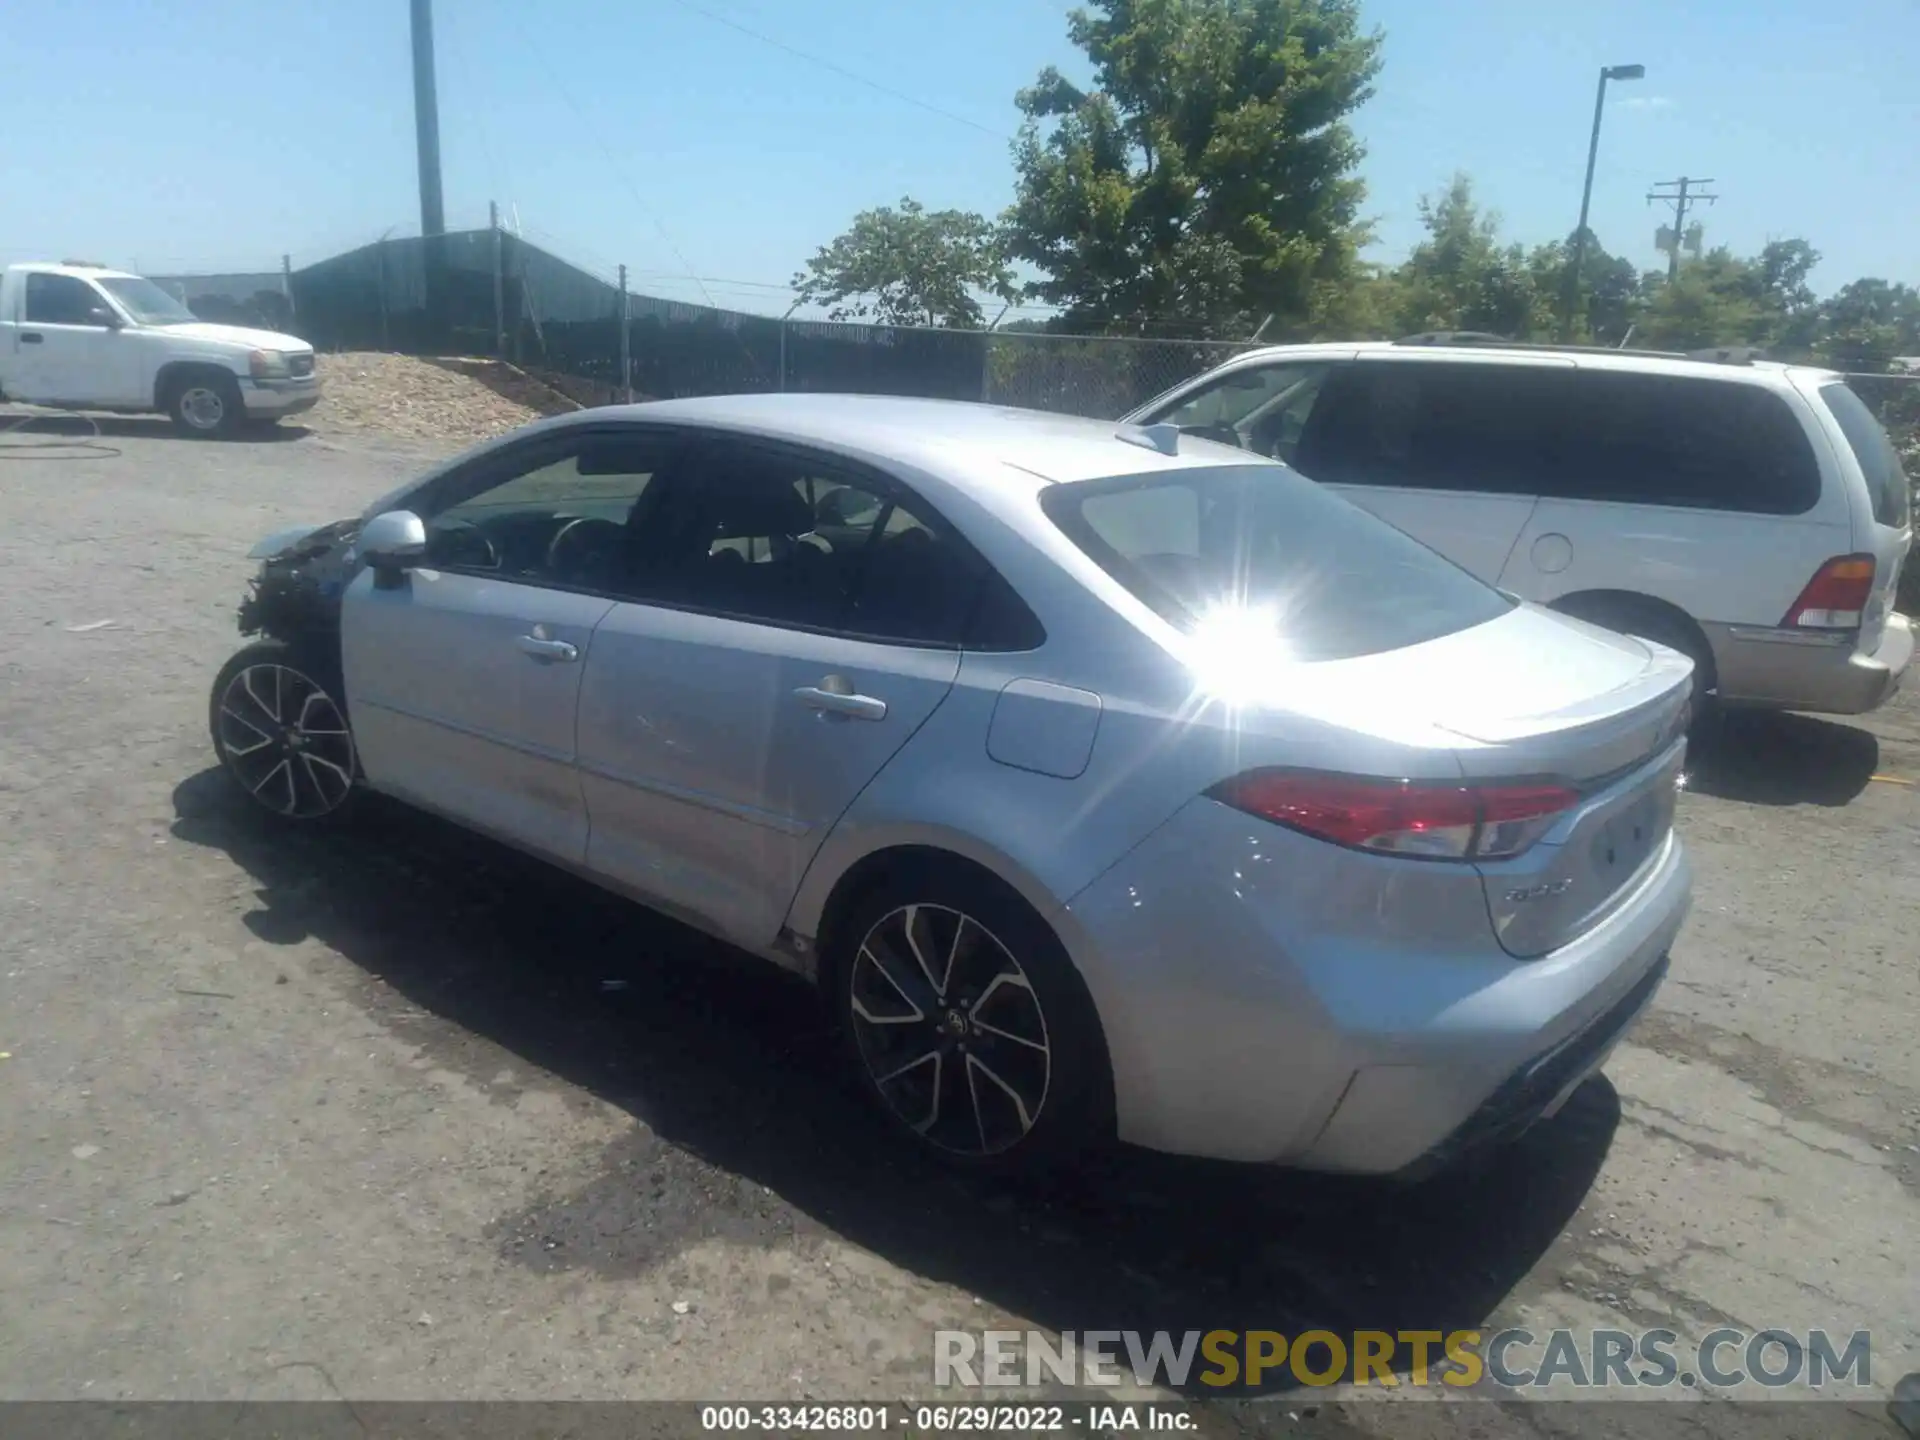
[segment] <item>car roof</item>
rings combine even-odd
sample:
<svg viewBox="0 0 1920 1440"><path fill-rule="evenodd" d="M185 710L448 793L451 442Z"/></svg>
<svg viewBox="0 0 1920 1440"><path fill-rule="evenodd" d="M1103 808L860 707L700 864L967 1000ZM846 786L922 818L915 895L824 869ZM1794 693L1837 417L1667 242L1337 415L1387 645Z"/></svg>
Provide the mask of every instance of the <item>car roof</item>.
<svg viewBox="0 0 1920 1440"><path fill-rule="evenodd" d="M809 445L884 467L902 464L971 488L998 479L1006 488L1031 491L1037 485L1207 465L1261 463L1242 449L1182 436L1173 455L1152 447L1137 428L1115 421L964 401L852 394L781 393L713 396L598 408L563 417L578 424L613 419L670 423Z"/></svg>
<svg viewBox="0 0 1920 1440"><path fill-rule="evenodd" d="M1726 379L1757 375L1773 376L1794 373L1837 377L1838 372L1822 366L1799 365L1740 354L1736 346L1726 359L1709 358L1710 352L1684 353L1494 341L1452 344L1424 339L1403 341L1320 342L1262 347L1234 357L1215 369L1285 360L1347 357L1406 358L1436 357L1490 361L1550 363L1570 362L1582 368Z"/></svg>
<svg viewBox="0 0 1920 1440"><path fill-rule="evenodd" d="M141 278L130 273L107 267L77 262L21 262L9 265L7 269L22 273L47 273L71 275L84 278Z"/></svg>

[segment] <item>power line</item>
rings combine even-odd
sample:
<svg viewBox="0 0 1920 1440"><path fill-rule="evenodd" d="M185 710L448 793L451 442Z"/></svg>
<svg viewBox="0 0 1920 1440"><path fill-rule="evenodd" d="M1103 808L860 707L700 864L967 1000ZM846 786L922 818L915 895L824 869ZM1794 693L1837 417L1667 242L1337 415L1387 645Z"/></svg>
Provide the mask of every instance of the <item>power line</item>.
<svg viewBox="0 0 1920 1440"><path fill-rule="evenodd" d="M626 186L636 206L653 226L688 276L694 278L692 266L659 219L645 202L636 183L601 137L603 128L587 114L525 28L513 17L512 22L558 92L593 137L609 167ZM722 308L715 303L703 284L699 287L712 308Z"/></svg>
<svg viewBox="0 0 1920 1440"><path fill-rule="evenodd" d="M783 42L689 0L672 0L680 7L785 53L823 68L876 91L998 139L1011 142L1012 136L908 93L848 69L833 61Z"/></svg>

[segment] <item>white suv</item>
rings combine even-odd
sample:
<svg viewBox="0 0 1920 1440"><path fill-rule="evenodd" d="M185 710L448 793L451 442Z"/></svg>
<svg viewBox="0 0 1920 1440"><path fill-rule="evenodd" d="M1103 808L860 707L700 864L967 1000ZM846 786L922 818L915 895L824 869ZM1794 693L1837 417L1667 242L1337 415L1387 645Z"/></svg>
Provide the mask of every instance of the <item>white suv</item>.
<svg viewBox="0 0 1920 1440"><path fill-rule="evenodd" d="M1697 356L1532 347L1432 335L1397 342L1271 347L1242 355L1166 393L1125 418L1136 423L1164 423L1281 459L1508 592L1590 621L1670 645L1695 659L1698 700L1844 714L1870 711L1894 693L1914 649L1910 624L1892 606L1911 537L1909 488L1894 447L1873 415L1836 372L1767 362L1731 350Z"/></svg>

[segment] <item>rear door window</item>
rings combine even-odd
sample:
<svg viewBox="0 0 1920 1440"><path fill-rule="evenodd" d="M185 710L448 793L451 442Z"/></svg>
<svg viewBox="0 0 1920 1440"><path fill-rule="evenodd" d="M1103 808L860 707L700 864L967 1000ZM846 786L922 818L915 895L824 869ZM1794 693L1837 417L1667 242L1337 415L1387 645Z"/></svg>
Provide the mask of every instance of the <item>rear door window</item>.
<svg viewBox="0 0 1920 1440"><path fill-rule="evenodd" d="M1341 659L1408 647L1496 619L1515 603L1425 546L1284 466L1249 465L1191 469L1050 486L1040 502L1050 519L1106 572L1169 622L1190 631L1237 614L1268 612L1295 658L1304 661Z"/></svg>
<svg viewBox="0 0 1920 1440"><path fill-rule="evenodd" d="M1566 413L1554 494L1562 498L1785 515L1804 514L1819 501L1822 486L1817 460L1801 423L1781 397L1758 385L1691 377L1622 371L1584 370L1578 376L1577 402Z"/></svg>
<svg viewBox="0 0 1920 1440"><path fill-rule="evenodd" d="M1910 484L1896 449L1884 428L1860 397L1847 384L1837 383L1821 387L1820 396L1840 427L1864 475L1871 499L1873 517L1879 525L1904 530L1910 518Z"/></svg>
<svg viewBox="0 0 1920 1440"><path fill-rule="evenodd" d="M893 483L799 452L720 440L686 463L675 484L673 560L647 582L647 600L765 624L927 647L1029 648L1034 628L1021 626L1018 597L1000 595L993 625L985 627L977 612L993 573L987 563L954 529Z"/></svg>
<svg viewBox="0 0 1920 1440"><path fill-rule="evenodd" d="M1566 408L1574 373L1571 366L1360 361L1329 375L1294 458L1302 472L1322 483L1523 495L1540 493L1554 462L1555 421Z"/></svg>

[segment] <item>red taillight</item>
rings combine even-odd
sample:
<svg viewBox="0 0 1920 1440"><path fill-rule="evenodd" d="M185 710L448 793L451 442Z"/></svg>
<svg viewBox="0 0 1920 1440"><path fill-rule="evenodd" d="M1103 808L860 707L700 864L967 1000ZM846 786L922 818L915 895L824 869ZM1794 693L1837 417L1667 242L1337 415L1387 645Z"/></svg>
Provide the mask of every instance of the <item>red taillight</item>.
<svg viewBox="0 0 1920 1440"><path fill-rule="evenodd" d="M1873 587L1875 560L1872 555L1854 554L1833 559L1824 564L1804 589L1782 622L1783 627L1836 630L1851 630L1859 627Z"/></svg>
<svg viewBox="0 0 1920 1440"><path fill-rule="evenodd" d="M1468 786L1409 781L1388 781L1266 769L1245 773L1215 787L1208 793L1219 801L1284 826L1342 846L1407 857L1457 860L1506 858L1525 850L1550 828L1556 817L1578 801L1578 793L1562 787L1529 785Z"/></svg>

